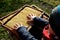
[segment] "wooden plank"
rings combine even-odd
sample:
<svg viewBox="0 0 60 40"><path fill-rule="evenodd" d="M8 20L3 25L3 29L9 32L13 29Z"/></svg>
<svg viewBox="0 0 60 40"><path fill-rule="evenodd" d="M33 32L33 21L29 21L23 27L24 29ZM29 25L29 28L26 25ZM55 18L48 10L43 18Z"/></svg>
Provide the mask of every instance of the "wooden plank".
<svg viewBox="0 0 60 40"><path fill-rule="evenodd" d="M26 17L28 14L32 13L33 15L33 13L37 15L38 16L40 16L41 12L29 6L26 6L20 9L15 13L14 12L14 16L13 14L2 19L5 21L1 23L3 23L2 26L3 26L8 30L12 32L14 35L15 33L15 35L17 39L17 40L20 39L16 31L14 31L13 27L14 29L13 25L16 23L23 22L24 25L26 26L27 25L25 21L27 20ZM23 20L23 21L22 22L22 20ZM5 24L4 25L4 23L5 23ZM12 23L12 24L11 25L11 23Z"/></svg>
<svg viewBox="0 0 60 40"><path fill-rule="evenodd" d="M38 16L42 15L41 12L35 10L29 7L25 7L23 10L16 15L4 25L7 25L12 28L15 28L12 26L16 23L21 23L25 26L28 26L26 22L27 20L26 16L29 14L36 14Z"/></svg>
<svg viewBox="0 0 60 40"><path fill-rule="evenodd" d="M3 26L8 30L12 32L16 37L18 39L20 39L19 36L18 36L16 31L14 31L14 24L17 23L21 23L25 26L28 26L26 22L27 20L26 16L29 14L35 14L40 17L41 17L41 16L43 13L44 12L40 10L35 7L35 8L31 6L27 5L29 6L26 5L20 9L19 8L16 12L9 16L9 15L2 20L2 26ZM28 28L30 27L25 27Z"/></svg>

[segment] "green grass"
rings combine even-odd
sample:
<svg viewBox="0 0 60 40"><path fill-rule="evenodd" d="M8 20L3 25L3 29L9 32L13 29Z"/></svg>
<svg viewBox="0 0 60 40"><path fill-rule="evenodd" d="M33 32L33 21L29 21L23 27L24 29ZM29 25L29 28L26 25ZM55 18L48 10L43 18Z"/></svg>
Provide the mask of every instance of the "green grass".
<svg viewBox="0 0 60 40"><path fill-rule="evenodd" d="M58 5L60 5L60 0L41 0L43 1L54 6L54 7Z"/></svg>
<svg viewBox="0 0 60 40"><path fill-rule="evenodd" d="M21 7L26 4L30 4L28 5L34 4L45 11L45 12L50 13L51 13L51 8L48 7L51 6L53 8L58 5L60 4L60 1L58 0L0 0L0 17L7 15L8 13L20 8ZM2 27L0 25L0 40L2 39L6 40L10 40L9 35L6 30ZM46 3L43 5L41 4Z"/></svg>
<svg viewBox="0 0 60 40"><path fill-rule="evenodd" d="M0 26L0 40L10 40L10 37L7 31L6 32L6 28L5 30L4 28Z"/></svg>

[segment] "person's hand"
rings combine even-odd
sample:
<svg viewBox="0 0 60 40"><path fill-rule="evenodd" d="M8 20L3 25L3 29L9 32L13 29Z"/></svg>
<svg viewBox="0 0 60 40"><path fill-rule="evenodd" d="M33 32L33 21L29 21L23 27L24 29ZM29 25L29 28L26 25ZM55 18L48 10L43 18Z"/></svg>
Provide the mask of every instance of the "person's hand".
<svg viewBox="0 0 60 40"><path fill-rule="evenodd" d="M33 19L37 16L33 14L29 14L27 17L27 24L29 25L33 25Z"/></svg>
<svg viewBox="0 0 60 40"><path fill-rule="evenodd" d="M18 23L17 22L14 26L14 29L17 30L18 28L24 26L22 24Z"/></svg>

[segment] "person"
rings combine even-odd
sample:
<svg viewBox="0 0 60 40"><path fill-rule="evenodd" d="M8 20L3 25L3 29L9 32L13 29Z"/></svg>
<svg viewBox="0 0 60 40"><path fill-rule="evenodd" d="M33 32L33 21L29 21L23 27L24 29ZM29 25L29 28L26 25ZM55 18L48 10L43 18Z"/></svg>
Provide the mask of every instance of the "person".
<svg viewBox="0 0 60 40"><path fill-rule="evenodd" d="M53 9L49 19L49 23L51 27L54 32L55 36L58 36L54 38L56 38L60 40L60 5L59 5Z"/></svg>
<svg viewBox="0 0 60 40"><path fill-rule="evenodd" d="M36 26L36 28L40 28L44 30L45 28L47 29L49 27L48 31L49 30L49 33L53 35L53 37L50 38L53 38L51 40L60 40L60 24L59 23L60 23L60 5L54 8L52 11L51 15L50 15L49 22L44 20L43 18L39 18L33 15L30 15L26 17L28 18L28 21L27 22L29 25L35 25ZM22 38L22 40L38 40L38 39L36 39L31 33L27 31L27 29L24 26L17 24L15 25L15 29L19 35ZM46 28L47 27L47 28Z"/></svg>
<svg viewBox="0 0 60 40"><path fill-rule="evenodd" d="M32 14L29 15L27 16L28 20L28 22L27 20L28 24L32 26L32 27L29 31L36 39L41 40L43 36L42 31L44 30L42 30L45 24L46 26L48 23L48 21L46 21L41 18L35 16L35 14L30 15ZM38 26L39 26L39 27L38 28ZM40 27L42 28L39 28Z"/></svg>

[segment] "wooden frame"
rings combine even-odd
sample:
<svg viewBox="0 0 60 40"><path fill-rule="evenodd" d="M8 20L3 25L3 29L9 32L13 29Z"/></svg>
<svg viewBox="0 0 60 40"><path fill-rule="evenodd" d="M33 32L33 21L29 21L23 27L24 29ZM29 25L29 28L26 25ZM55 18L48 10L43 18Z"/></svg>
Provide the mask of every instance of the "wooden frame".
<svg viewBox="0 0 60 40"><path fill-rule="evenodd" d="M4 19L8 17L9 16L11 16L7 21L6 19L6 22L2 23L1 21L2 25L2 26L6 28L6 29L13 33L13 35L15 35L17 39L18 40L20 39L19 35L17 34L15 30L9 30L7 26L7 28L5 26L5 24L9 21L21 11L26 7L29 7L33 9L35 8L32 7L28 5L26 5L21 8L9 14L8 15L1 18L0 19L2 21ZM36 10L42 13L44 12L36 8L35 9ZM10 15L14 15L12 16ZM10 29L12 29L11 27Z"/></svg>

